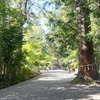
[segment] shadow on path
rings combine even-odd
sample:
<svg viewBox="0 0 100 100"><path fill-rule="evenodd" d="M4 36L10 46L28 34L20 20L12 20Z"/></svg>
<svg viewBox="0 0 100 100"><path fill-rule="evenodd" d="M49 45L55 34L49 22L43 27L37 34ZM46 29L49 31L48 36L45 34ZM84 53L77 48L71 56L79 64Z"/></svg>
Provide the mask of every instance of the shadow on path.
<svg viewBox="0 0 100 100"><path fill-rule="evenodd" d="M52 71L50 72L44 72L39 76L33 79L31 79L27 81L23 82L13 86L3 89L0 90L0 100L100 100L100 86L94 86L78 85L74 85L70 84L70 81L75 77L74 74L66 74L66 72L60 71Z"/></svg>

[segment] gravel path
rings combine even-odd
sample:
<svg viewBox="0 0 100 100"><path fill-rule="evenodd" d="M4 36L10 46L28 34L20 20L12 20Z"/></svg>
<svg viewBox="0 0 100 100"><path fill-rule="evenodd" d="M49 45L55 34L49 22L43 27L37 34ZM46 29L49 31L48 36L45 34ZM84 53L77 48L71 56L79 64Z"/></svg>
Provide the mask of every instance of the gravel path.
<svg viewBox="0 0 100 100"><path fill-rule="evenodd" d="M74 85L70 84L70 81L75 77L74 74L68 74L65 72L60 70L58 71L52 71L44 72L39 76L33 79L31 79L27 81L20 83L10 87L3 89L0 90L0 100L100 100L100 86L98 85L87 86L85 85Z"/></svg>

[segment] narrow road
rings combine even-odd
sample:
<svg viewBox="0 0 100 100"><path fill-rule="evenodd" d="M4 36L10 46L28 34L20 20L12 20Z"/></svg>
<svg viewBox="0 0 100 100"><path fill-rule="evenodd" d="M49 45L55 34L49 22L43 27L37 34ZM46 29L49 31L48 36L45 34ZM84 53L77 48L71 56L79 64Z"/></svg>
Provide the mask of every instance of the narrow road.
<svg viewBox="0 0 100 100"><path fill-rule="evenodd" d="M3 89L0 90L0 100L100 100L100 87L99 85L95 86L78 85L74 85L70 84L70 81L76 76L73 74L68 74L65 72L61 70L57 71L49 71L41 72L43 73L39 76L33 79L31 79L27 81L20 83L10 87Z"/></svg>

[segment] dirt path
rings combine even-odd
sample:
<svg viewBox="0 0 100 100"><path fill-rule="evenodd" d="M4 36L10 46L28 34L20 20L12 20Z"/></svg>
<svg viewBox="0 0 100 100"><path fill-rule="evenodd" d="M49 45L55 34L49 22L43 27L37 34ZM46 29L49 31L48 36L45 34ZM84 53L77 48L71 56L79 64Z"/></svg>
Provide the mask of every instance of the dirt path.
<svg viewBox="0 0 100 100"><path fill-rule="evenodd" d="M74 74L68 74L65 72L60 70L58 71L52 71L44 72L39 76L34 79L31 79L27 81L23 82L13 86L3 89L0 90L0 100L100 100L100 86L93 86L77 85L72 85L71 86L70 81L75 77Z"/></svg>

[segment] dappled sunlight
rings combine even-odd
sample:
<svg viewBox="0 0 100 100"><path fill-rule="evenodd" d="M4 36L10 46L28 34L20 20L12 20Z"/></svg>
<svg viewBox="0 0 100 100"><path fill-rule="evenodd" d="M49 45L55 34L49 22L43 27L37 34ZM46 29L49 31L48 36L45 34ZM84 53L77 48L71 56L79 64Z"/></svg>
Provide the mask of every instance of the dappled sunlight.
<svg viewBox="0 0 100 100"><path fill-rule="evenodd" d="M50 90L54 89L55 90L66 90L66 88L64 87L51 87Z"/></svg>
<svg viewBox="0 0 100 100"><path fill-rule="evenodd" d="M88 85L74 85L70 84L71 79L74 77L73 74L68 74L61 72L55 72L57 73L52 72L46 73L47 72L43 73L39 76L37 76L37 77L26 81L21 83L17 84L14 86L4 89L0 91L0 100L94 100L98 99L99 100L100 96L100 86Z"/></svg>
<svg viewBox="0 0 100 100"><path fill-rule="evenodd" d="M48 71L43 71L41 76L43 77L39 77L36 81L63 81L61 82L65 81L69 81L70 79L70 81L75 77L74 73L70 74L67 74L66 71L60 70L52 70Z"/></svg>
<svg viewBox="0 0 100 100"><path fill-rule="evenodd" d="M100 100L100 93L99 93L92 95L88 95L88 99L89 98L92 100Z"/></svg>
<svg viewBox="0 0 100 100"><path fill-rule="evenodd" d="M58 80L52 77L42 77L44 78L39 78L38 81L55 81Z"/></svg>

